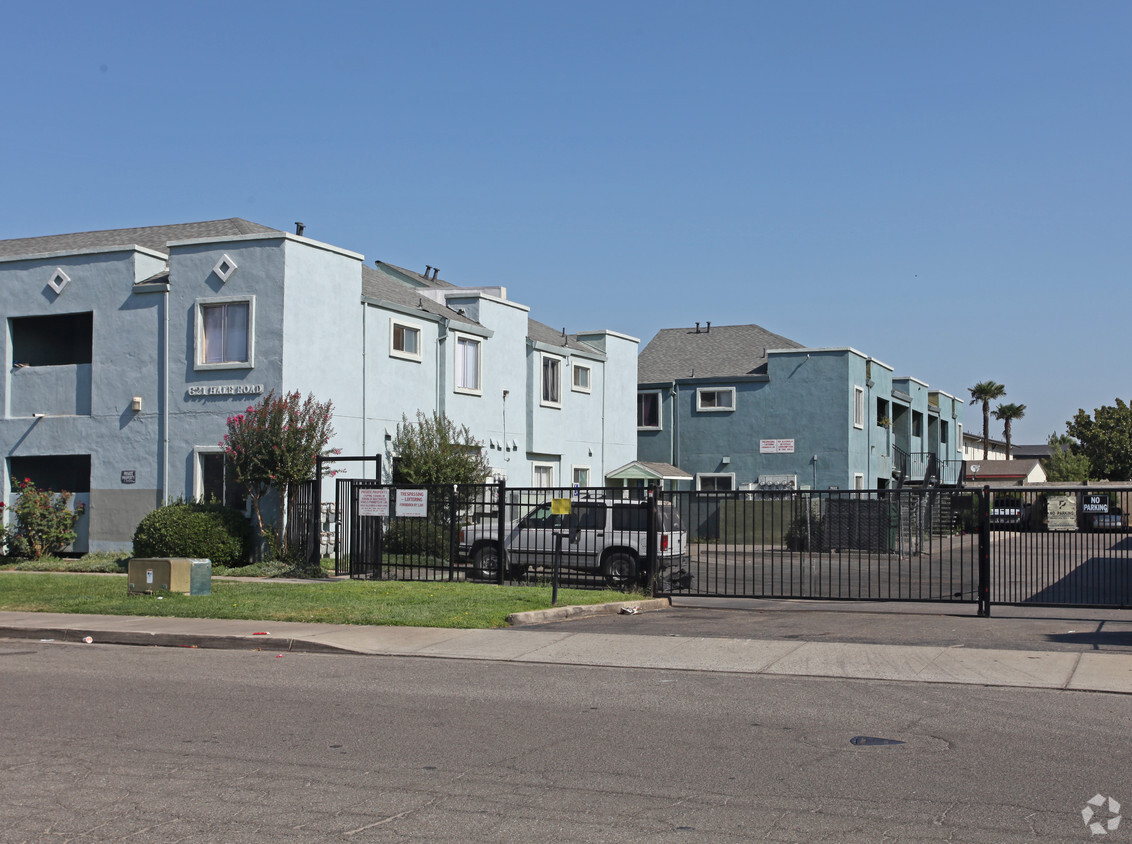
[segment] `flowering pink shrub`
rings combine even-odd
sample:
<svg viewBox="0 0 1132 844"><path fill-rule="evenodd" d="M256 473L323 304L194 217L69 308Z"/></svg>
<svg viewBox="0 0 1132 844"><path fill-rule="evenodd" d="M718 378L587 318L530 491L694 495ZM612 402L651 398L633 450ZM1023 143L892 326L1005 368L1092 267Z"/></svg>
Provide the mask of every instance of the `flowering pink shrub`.
<svg viewBox="0 0 1132 844"><path fill-rule="evenodd" d="M238 481L247 488L261 533L267 539L272 553L278 559L293 562L293 551L289 546L285 526L286 503L290 485L314 479L318 456L338 453L337 449L328 452L327 446L333 435L331 402L317 402L311 394L304 400L297 391L281 395L269 391L257 404L248 406L244 413L227 418L227 433L220 444L225 448L229 463ZM272 489L278 491L278 511L269 527L261 508L262 499Z"/></svg>

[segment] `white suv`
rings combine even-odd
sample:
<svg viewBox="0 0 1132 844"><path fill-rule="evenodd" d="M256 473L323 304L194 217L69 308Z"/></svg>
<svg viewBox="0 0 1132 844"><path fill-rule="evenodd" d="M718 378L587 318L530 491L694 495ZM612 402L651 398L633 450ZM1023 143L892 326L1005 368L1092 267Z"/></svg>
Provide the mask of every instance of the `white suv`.
<svg viewBox="0 0 1132 844"><path fill-rule="evenodd" d="M509 578L519 578L532 568L550 568L553 564L556 539L555 534L574 528L577 540L567 537L562 540L562 569L601 574L609 585L622 586L644 582L649 576L647 554L647 502L637 500L604 498L573 500L571 516L552 514L550 500L536 504L524 516L506 525L504 543L507 550ZM471 576L489 579L497 577L499 563L497 522L492 520L463 528L460 535L459 557L471 563ZM686 564L686 536L677 513L671 502L658 502L657 557L660 571Z"/></svg>

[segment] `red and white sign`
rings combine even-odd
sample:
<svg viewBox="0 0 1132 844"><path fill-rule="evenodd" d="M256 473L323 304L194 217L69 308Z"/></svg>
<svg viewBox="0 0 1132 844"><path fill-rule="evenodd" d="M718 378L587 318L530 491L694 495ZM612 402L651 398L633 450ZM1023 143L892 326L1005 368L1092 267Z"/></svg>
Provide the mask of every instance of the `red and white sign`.
<svg viewBox="0 0 1132 844"><path fill-rule="evenodd" d="M389 491L385 489L358 489L358 516L389 517Z"/></svg>
<svg viewBox="0 0 1132 844"><path fill-rule="evenodd" d="M759 444L760 454L772 454L776 453L791 454L795 452L795 440L791 438L789 439L760 439Z"/></svg>
<svg viewBox="0 0 1132 844"><path fill-rule="evenodd" d="M427 507L428 493L426 489L398 489L396 501L397 507L397 516L427 518Z"/></svg>

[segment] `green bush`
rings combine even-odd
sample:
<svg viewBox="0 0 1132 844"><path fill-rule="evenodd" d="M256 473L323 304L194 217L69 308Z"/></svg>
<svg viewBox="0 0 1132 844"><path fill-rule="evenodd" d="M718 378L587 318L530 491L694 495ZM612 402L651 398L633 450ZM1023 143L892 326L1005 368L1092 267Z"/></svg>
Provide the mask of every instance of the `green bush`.
<svg viewBox="0 0 1132 844"><path fill-rule="evenodd" d="M411 518L396 519L387 529L384 538L384 550L388 553L415 556L420 555L447 560L450 554L450 532L447 524L440 524L427 520Z"/></svg>
<svg viewBox="0 0 1132 844"><path fill-rule="evenodd" d="M174 557L209 558L215 566L242 566L250 558L252 547L252 533L250 524L243 514L235 509L214 503L175 502L148 513L139 524L134 533L134 555L138 557Z"/></svg>

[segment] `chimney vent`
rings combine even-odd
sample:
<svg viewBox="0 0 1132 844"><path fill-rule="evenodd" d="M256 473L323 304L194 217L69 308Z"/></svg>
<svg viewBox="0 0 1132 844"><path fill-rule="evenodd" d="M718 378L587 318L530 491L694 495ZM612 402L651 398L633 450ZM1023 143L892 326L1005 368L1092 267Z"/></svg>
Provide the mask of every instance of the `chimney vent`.
<svg viewBox="0 0 1132 844"><path fill-rule="evenodd" d="M431 265L426 265L426 269L423 275L424 278L428 279L429 276L432 270L432 269Z"/></svg>
<svg viewBox="0 0 1132 844"><path fill-rule="evenodd" d="M710 333L711 322L707 320L706 325L706 333Z"/></svg>
<svg viewBox="0 0 1132 844"><path fill-rule="evenodd" d="M303 236L305 228L305 223L297 221L295 223L297 236Z"/></svg>
<svg viewBox="0 0 1132 844"><path fill-rule="evenodd" d="M436 280L438 276L439 270L438 268L433 268L432 275L432 280Z"/></svg>
<svg viewBox="0 0 1132 844"><path fill-rule="evenodd" d="M700 333L700 322L696 321L696 329L695 333L698 334Z"/></svg>

